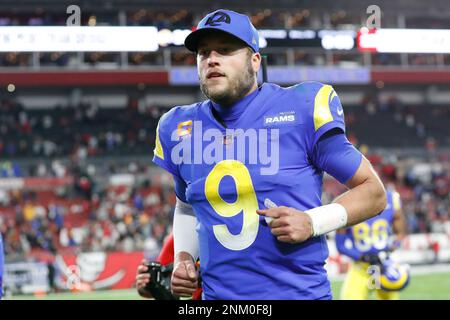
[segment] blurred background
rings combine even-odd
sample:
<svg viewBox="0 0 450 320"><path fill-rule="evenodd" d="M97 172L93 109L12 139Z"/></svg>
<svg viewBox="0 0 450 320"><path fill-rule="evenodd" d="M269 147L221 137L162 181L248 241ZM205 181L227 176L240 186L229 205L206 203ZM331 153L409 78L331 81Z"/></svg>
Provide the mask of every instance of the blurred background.
<svg viewBox="0 0 450 320"><path fill-rule="evenodd" d="M6 258L4 286L6 299L99 299L139 299L133 287L136 268L142 258L155 259L170 231L175 200L171 176L152 164L156 125L161 115L175 105L189 104L203 99L197 81L195 56L183 47L184 38L205 14L222 7L248 14L261 36L262 53L268 56L268 80L286 87L309 79L333 84L344 106L348 138L370 159L387 186L394 187L400 194L408 227L408 235L397 252L398 258L412 265L412 282L401 297L413 299L450 299L450 8L445 0L356 1L262 0L251 6L239 1L180 1L108 0L86 1L44 0L1 0L0 5L0 231L4 240ZM350 261L336 252L332 233L329 237L330 256L327 266L336 294ZM346 189L332 178L324 177L324 203L328 203ZM381 11L379 19L370 12L367 7L376 4Z"/></svg>

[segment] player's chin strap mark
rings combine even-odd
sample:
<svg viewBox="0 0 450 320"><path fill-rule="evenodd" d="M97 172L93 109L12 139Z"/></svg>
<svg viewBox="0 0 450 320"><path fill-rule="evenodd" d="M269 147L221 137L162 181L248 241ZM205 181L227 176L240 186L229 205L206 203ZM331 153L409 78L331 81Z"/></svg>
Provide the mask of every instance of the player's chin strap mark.
<svg viewBox="0 0 450 320"><path fill-rule="evenodd" d="M306 215L307 213L312 220L313 236L319 236L330 232L346 226L348 216L345 207L340 204L336 203L326 205L322 206L311 209L305 211ZM267 198L265 198L264 205L268 208L273 208L278 206L274 202ZM265 219L268 224L274 219L266 216Z"/></svg>

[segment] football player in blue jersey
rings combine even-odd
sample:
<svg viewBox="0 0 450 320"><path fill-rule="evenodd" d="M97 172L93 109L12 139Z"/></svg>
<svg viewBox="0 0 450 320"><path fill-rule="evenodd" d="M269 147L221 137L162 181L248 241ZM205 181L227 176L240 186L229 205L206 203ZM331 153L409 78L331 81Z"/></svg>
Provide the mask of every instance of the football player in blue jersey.
<svg viewBox="0 0 450 320"><path fill-rule="evenodd" d="M153 161L173 175L177 199L173 225L175 257L171 291L180 296L191 296L197 287L199 270L202 277L203 299L332 299L330 285L324 266L328 253L325 234L340 228L353 225L373 217L386 207L386 197L383 185L368 161L352 145L346 138L343 110L338 96L331 86L316 82L304 82L285 89L269 82L258 86L257 75L261 65L258 33L247 16L228 10L217 10L205 16L185 41L186 48L196 53L200 88L208 99L202 102L175 107L161 117L157 129ZM346 185L350 190L328 205L321 204L322 180L325 171ZM195 269L195 262L200 255L200 270Z"/></svg>
<svg viewBox="0 0 450 320"><path fill-rule="evenodd" d="M401 267L396 273L398 274L391 284L385 284L389 279L384 280L383 275L385 263L390 263L389 256L391 251L398 247L400 242L406 236L406 223L402 212L400 196L397 192L388 188L387 193L387 205L385 209L381 214L366 221L345 229L337 230L335 239L337 248L340 253L348 256L354 260L350 267L341 290L341 299L350 300L365 300L369 298L369 293L376 292L376 298L382 300L397 300L399 297L399 291L405 287L409 280L409 276L406 272L402 273Z"/></svg>

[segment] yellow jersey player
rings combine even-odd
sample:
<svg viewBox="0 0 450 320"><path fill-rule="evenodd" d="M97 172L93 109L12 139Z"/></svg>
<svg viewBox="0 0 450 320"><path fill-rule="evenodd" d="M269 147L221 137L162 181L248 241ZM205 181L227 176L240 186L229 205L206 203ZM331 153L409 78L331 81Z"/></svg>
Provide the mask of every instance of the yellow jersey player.
<svg viewBox="0 0 450 320"><path fill-rule="evenodd" d="M395 300L399 298L399 291L407 285L409 280L409 273L405 266L394 263L389 257L389 253L399 245L400 241L404 238L406 230L405 220L402 212L400 196L397 192L387 189L387 196L388 203L384 211L375 217L346 229L339 229L336 233L336 245L339 253L350 257L354 261L351 265L341 290L341 299L348 300L367 300L370 292L375 291L377 298L383 300Z"/></svg>

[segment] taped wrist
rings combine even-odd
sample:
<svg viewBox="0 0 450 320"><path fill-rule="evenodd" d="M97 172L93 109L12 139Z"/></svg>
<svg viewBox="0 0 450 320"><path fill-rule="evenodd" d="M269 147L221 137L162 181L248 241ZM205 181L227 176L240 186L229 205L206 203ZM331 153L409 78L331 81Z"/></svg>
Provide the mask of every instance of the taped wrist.
<svg viewBox="0 0 450 320"><path fill-rule="evenodd" d="M346 208L336 202L331 204L322 206L311 209L304 211L310 216L312 223L312 236L319 236L330 232L346 226L347 224L347 213Z"/></svg>
<svg viewBox="0 0 450 320"><path fill-rule="evenodd" d="M176 257L179 252L185 252L189 253L192 257L195 262L198 257L199 253L199 247L197 234L196 229L197 223L197 219L191 205L183 202L177 198L174 214L173 230L174 238L174 253Z"/></svg>

